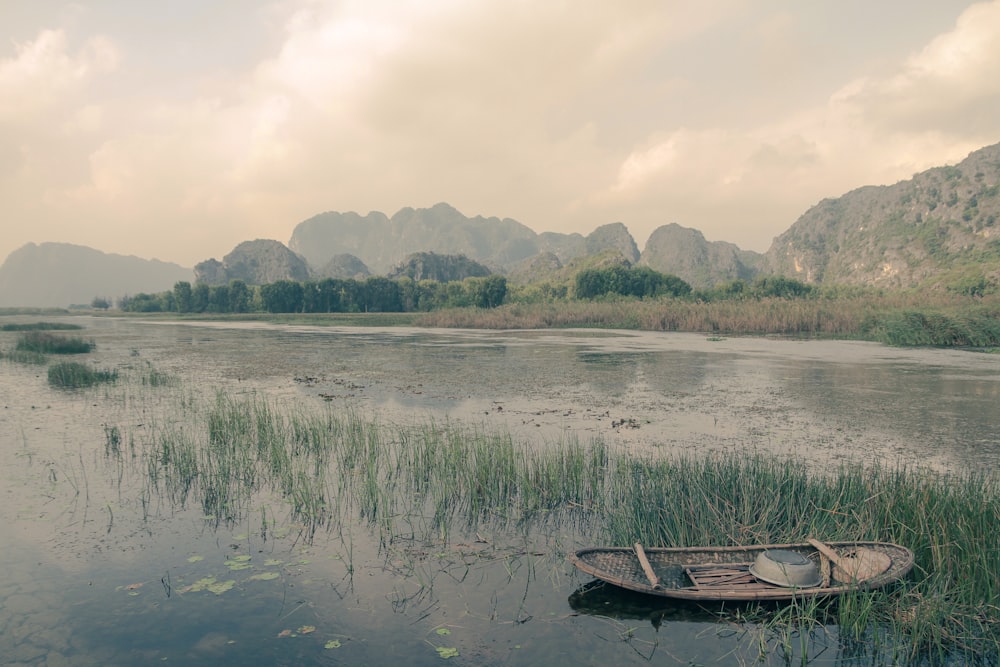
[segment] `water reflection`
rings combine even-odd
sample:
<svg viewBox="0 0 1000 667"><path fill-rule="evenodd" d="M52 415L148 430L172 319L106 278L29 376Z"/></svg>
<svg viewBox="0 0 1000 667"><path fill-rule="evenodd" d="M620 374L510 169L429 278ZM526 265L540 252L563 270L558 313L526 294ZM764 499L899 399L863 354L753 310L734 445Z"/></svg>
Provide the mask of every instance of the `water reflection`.
<svg viewBox="0 0 1000 667"><path fill-rule="evenodd" d="M5 363L0 379L0 493L0 533L5 561L0 586L0 656L29 664L328 664L332 662L441 664L436 648L456 648L465 664L565 663L626 664L753 661L754 642L775 640L731 619L731 609L672 603L585 582L562 559L568 545L585 538L560 525L522 533L503 525L445 539L426 539L428 516L414 516L409 537L399 529L385 539L358 517L357 506L337 508L345 519L307 545L309 530L287 511L286 498L262 492L249 496L229 522L191 502L146 492L133 474L147 464L128 444L170 427L182 433L216 391L286 398L304 411L326 405L370 411L382 420L456 419L502 427L533 444L564 437L599 438L631 451L741 451L747 448L815 457L818 461L880 458L952 468L1000 463L994 407L1000 394L1000 359L826 342L802 344L756 340L705 341L704 337L595 332L502 332L330 330L321 328L147 323L98 319L89 321L87 334L99 343L90 363L130 371L149 365L178 379L177 384L149 393L128 385L72 393L52 391L39 369ZM832 627L822 627L806 649L815 663L878 663L866 644L842 642ZM122 425L122 459L104 458L108 425ZM183 589L208 577L234 586L223 591ZM229 563L249 563L249 570L232 570Z"/></svg>

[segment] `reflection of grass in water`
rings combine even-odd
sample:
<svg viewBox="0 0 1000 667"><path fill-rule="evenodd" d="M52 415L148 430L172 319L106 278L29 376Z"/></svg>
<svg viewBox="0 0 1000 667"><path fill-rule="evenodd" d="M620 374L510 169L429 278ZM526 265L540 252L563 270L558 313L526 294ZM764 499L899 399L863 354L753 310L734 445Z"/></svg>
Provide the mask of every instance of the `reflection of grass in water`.
<svg viewBox="0 0 1000 667"><path fill-rule="evenodd" d="M190 405L181 422L155 430L139 444L146 481L144 502L161 493L180 505L195 498L206 514L227 522L243 521L257 492L278 492L310 534L321 528L338 531L359 517L375 529L384 546L402 535L427 540L486 525L536 530L568 520L581 522L607 543L681 546L797 542L814 535L826 540L885 540L907 545L918 557L912 579L895 590L853 593L841 597L831 612L813 603L747 612L783 650L803 651L790 644L819 626L822 614L833 613L844 641L882 642L896 651L965 651L982 656L995 655L1000 645L1000 582L1000 555L994 535L1000 515L1000 481L991 471L952 475L877 466L845 465L823 474L812 471L802 462L779 460L759 453L658 457L613 452L601 441L582 443L570 440L536 446L515 441L506 433L431 422L415 428L388 425L329 407L287 407L256 395L219 394L209 405Z"/></svg>

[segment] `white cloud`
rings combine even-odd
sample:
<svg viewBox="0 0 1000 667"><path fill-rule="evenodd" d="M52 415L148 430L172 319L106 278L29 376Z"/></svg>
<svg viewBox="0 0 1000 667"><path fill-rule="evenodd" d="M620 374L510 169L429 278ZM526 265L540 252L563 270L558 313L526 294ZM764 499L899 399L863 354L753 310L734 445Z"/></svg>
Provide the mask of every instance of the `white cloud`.
<svg viewBox="0 0 1000 667"><path fill-rule="evenodd" d="M863 78L847 83L831 94L827 105L790 110L770 123L742 129L722 127L684 128L654 133L621 160L615 181L589 200L601 210L629 212L644 223L629 226L637 236L671 220L702 229L711 238L729 240L757 249L822 197L837 196L862 185L889 183L910 177L916 171L964 158L969 152L1000 140L1000 11L1000 2L976 4L962 14L954 29L937 37L888 76Z"/></svg>
<svg viewBox="0 0 1000 667"><path fill-rule="evenodd" d="M879 132L912 134L937 133L991 143L998 138L997 110L1000 106L1000 2L975 4L960 16L954 29L939 36L905 62L894 76L882 79L862 79L850 83L834 96L834 104Z"/></svg>
<svg viewBox="0 0 1000 667"><path fill-rule="evenodd" d="M20 120L53 107L68 95L77 93L95 74L113 70L118 64L118 51L107 38L95 37L89 40L76 55L70 53L66 33L56 30L43 30L34 41L15 45L15 56L0 61L0 119L5 121Z"/></svg>
<svg viewBox="0 0 1000 667"><path fill-rule="evenodd" d="M634 1L583 6L572 2L356 1L295 0L281 5L269 47L241 72L211 67L213 44L196 44L207 64L192 80L143 80L139 45L46 30L0 61L0 177L0 194L34 226L18 228L24 240L69 240L139 255L147 243L159 254L191 264L253 237L286 240L296 223L323 210L386 211L447 201L469 214L512 216L539 231L581 231L621 219L641 244L655 227L672 221L701 229L707 236L759 250L817 200L869 183L890 182L1000 139L999 1L971 6L953 28L923 45L891 72L825 82L827 100L820 104L813 81L808 98L796 98L793 85L772 100L771 92L809 71L807 23L797 7L770 13L742 0L707 3ZM724 41L747 24L740 45ZM67 218L88 220L89 228L66 226ZM734 72L762 79L736 80Z"/></svg>

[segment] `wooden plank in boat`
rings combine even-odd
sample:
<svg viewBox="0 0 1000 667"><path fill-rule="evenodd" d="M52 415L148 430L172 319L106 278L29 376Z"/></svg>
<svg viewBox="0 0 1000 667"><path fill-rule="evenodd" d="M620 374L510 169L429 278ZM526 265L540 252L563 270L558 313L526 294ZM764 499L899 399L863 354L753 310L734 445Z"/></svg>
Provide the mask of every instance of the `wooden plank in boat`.
<svg viewBox="0 0 1000 667"><path fill-rule="evenodd" d="M749 563L691 566L684 569L696 589L713 588L730 588L737 587L741 589L749 589L766 588L771 586L758 581L749 571Z"/></svg>

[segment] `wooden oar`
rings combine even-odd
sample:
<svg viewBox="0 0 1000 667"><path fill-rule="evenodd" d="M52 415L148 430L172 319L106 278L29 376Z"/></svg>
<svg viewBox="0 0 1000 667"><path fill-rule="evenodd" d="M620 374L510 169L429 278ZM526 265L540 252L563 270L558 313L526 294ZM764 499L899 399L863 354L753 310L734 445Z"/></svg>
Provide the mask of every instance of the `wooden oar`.
<svg viewBox="0 0 1000 667"><path fill-rule="evenodd" d="M636 542L634 546L637 557L653 589L658 589L662 587L648 559L644 549L640 543Z"/></svg>
<svg viewBox="0 0 1000 667"><path fill-rule="evenodd" d="M839 567L844 574L846 583L853 583L855 580L854 576L846 570L846 564L837 552L827 545L813 538L808 538L808 542L835 565Z"/></svg>
<svg viewBox="0 0 1000 667"><path fill-rule="evenodd" d="M885 554L866 548L855 548L851 556L841 556L827 545L810 537L808 542L836 566L833 572L834 577L844 583L857 583L871 578L887 570L891 565L891 559Z"/></svg>

